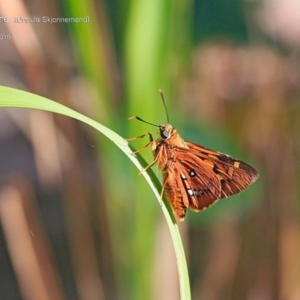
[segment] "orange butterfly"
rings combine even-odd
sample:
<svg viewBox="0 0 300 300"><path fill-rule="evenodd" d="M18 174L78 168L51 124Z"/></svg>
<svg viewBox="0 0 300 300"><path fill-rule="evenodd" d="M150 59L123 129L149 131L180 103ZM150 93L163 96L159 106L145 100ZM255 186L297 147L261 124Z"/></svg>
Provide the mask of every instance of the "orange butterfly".
<svg viewBox="0 0 300 300"><path fill-rule="evenodd" d="M136 119L155 126L159 128L158 132L159 136L155 141L150 132L128 140L132 140L149 135L150 141L146 146L134 152L136 153L150 146L151 145L154 159L145 169L145 170L157 163L158 167L163 172L163 185L162 192L172 207L179 221L183 221L188 207L192 210L197 212L205 209L209 207L221 198L225 198L238 193L244 190L257 180L259 176L258 172L251 166L242 161L233 158L228 155L218 152L190 142L184 141L173 126L169 124L156 125L145 121L135 115L129 119ZM163 102L166 108L162 92L160 92Z"/></svg>

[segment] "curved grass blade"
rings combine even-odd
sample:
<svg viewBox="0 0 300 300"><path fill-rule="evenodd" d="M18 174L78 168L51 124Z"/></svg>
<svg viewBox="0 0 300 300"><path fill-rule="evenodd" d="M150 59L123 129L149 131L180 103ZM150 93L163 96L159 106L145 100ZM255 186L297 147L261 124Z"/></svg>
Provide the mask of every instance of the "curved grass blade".
<svg viewBox="0 0 300 300"><path fill-rule="evenodd" d="M143 166L148 164L140 157L132 154L132 150L129 146L126 140L113 131L99 123L63 105L44 97L27 92L7 87L0 86L0 107L13 108L22 108L43 110L67 116L73 118L93 127L104 135L113 142L114 142L135 165L139 169L151 188L160 204L161 204L160 195L161 186L156 176L151 169L147 172L143 171ZM191 299L188 273L184 251L180 235L176 221L169 205L164 202L161 207L168 224L174 248L176 257L179 276L181 299Z"/></svg>

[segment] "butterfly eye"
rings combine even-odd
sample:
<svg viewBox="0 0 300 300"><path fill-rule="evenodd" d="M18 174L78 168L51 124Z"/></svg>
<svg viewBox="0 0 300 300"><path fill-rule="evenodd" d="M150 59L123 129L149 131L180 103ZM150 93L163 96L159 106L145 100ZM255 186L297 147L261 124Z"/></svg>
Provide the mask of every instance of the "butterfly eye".
<svg viewBox="0 0 300 300"><path fill-rule="evenodd" d="M164 139L168 139L170 136L171 135L169 131L163 128L161 128L160 133L161 137Z"/></svg>

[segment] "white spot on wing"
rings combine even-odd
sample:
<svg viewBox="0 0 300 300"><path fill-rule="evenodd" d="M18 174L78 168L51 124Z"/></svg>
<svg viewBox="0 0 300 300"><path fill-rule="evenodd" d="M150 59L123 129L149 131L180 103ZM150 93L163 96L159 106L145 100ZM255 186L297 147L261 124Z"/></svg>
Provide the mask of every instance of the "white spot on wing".
<svg viewBox="0 0 300 300"><path fill-rule="evenodd" d="M194 194L193 190L189 189L187 189L188 194L191 196L195 195Z"/></svg>

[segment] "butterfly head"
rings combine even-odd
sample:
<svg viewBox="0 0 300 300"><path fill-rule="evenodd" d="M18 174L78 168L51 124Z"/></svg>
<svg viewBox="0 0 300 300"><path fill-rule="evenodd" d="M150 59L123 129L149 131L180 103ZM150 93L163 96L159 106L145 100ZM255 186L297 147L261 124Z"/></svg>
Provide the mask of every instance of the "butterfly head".
<svg viewBox="0 0 300 300"><path fill-rule="evenodd" d="M176 130L172 125L168 124L163 124L159 125L159 132L158 130L159 136L164 140L168 140L175 132L176 134Z"/></svg>

